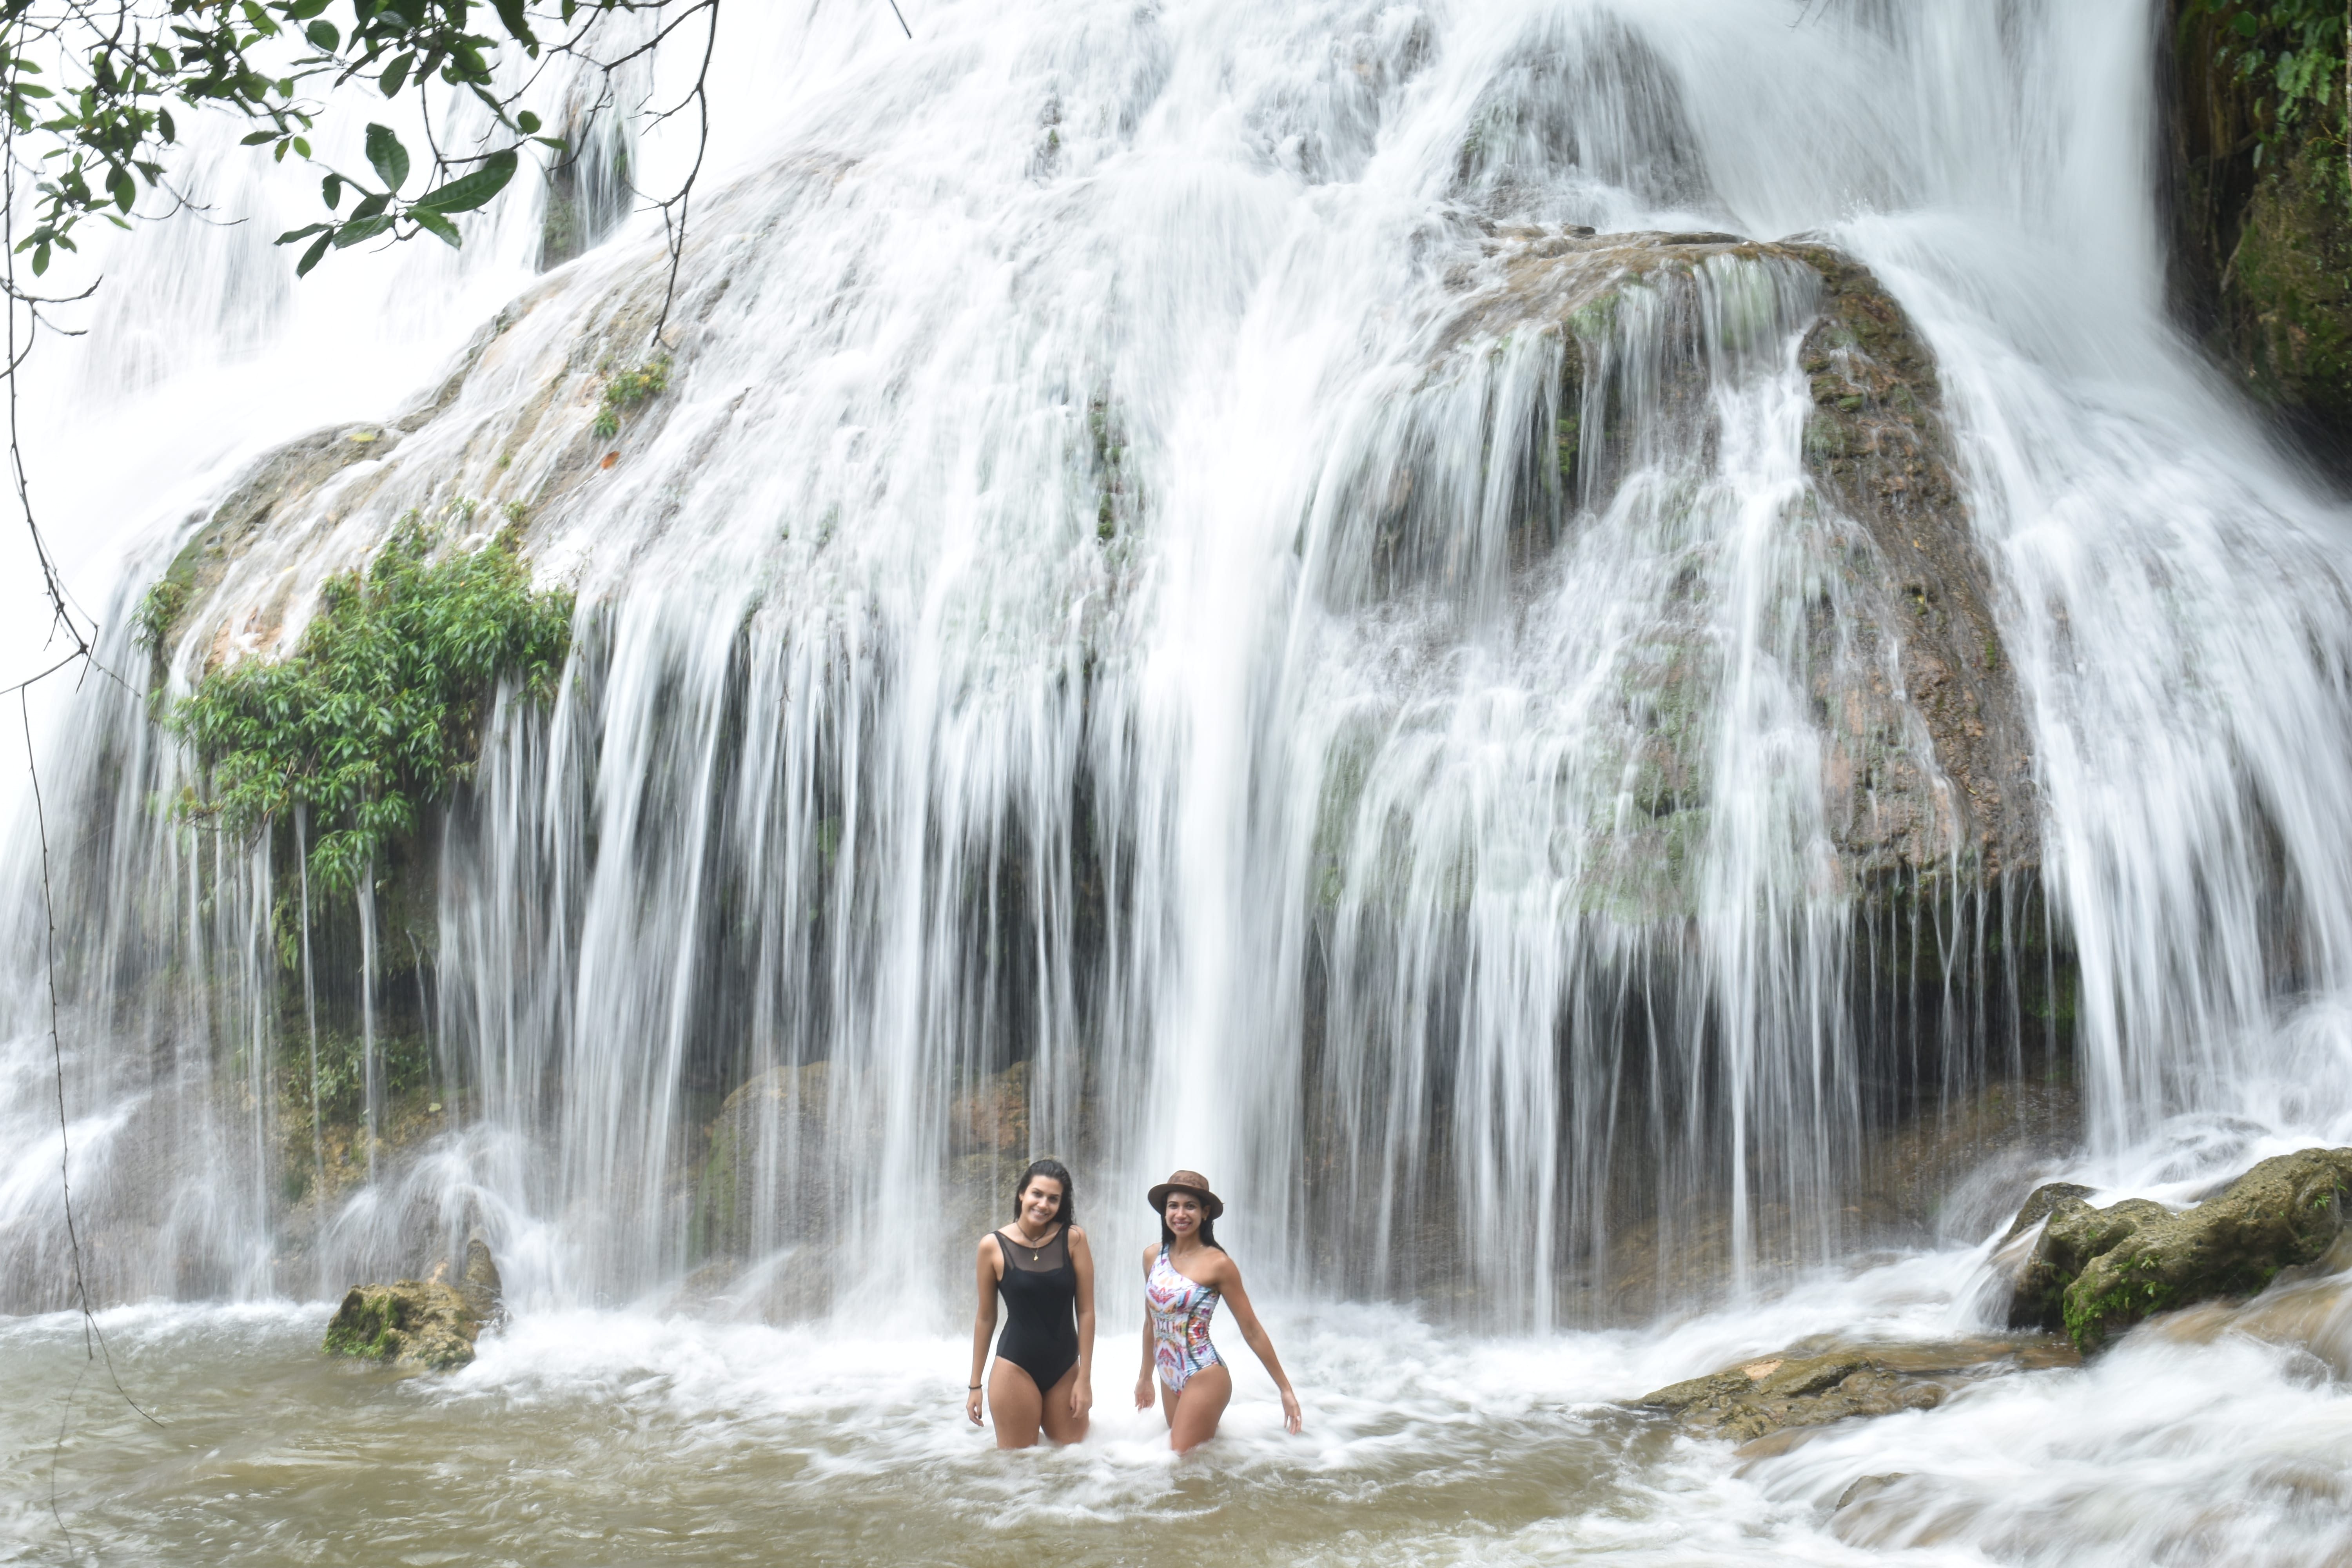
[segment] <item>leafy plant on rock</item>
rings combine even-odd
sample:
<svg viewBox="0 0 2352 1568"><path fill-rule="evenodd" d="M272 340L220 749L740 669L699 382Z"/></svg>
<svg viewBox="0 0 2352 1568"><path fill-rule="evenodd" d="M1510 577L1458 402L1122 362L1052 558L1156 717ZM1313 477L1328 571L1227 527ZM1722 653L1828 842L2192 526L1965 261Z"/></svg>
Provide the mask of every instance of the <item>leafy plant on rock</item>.
<svg viewBox="0 0 2352 1568"><path fill-rule="evenodd" d="M413 830L420 809L470 773L487 704L502 679L542 700L551 693L568 651L573 596L562 588L535 593L510 532L502 532L479 550L434 558L438 534L412 510L367 569L332 576L321 587L317 612L289 658L244 660L208 673L170 713L169 726L194 745L208 773L206 791L183 795L181 816L240 834L262 830L302 805L324 830L310 848L310 875L327 891L352 889L393 841Z"/></svg>
<svg viewBox="0 0 2352 1568"><path fill-rule="evenodd" d="M667 390L672 363L666 355L636 366L611 373L602 395L600 410L593 425L593 433L600 438L609 438L618 434L622 416Z"/></svg>

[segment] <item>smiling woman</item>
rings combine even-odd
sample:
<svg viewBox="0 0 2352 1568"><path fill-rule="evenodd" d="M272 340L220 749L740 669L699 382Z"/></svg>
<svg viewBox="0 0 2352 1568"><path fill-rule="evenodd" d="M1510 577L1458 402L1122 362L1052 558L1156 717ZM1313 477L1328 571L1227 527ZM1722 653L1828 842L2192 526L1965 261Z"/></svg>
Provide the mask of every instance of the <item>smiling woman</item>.
<svg viewBox="0 0 2352 1568"><path fill-rule="evenodd" d="M1055 1444L1075 1443L1086 1436L1091 1403L1090 1367L1094 1331L1093 1268L1086 1237L1074 1224L1075 1201L1070 1174L1057 1160L1041 1159L1032 1162L1016 1187L1014 1222L980 1240L977 1257L978 1302L965 1414L974 1426L981 1425L981 1373L996 1321L996 1296L1004 1299L1008 1320L986 1387L1000 1448L1034 1446L1041 1428Z"/></svg>
<svg viewBox="0 0 2352 1568"><path fill-rule="evenodd" d="M1224 1205L1197 1172L1180 1170L1149 1192L1150 1202L1161 1214L1161 1242L1143 1254L1146 1303L1142 1366L1135 1391L1138 1410L1150 1408L1155 1372L1172 1449L1185 1453L1213 1438L1233 1392L1232 1376L1210 1339L1210 1323L1220 1300L1232 1300L1234 1320L1280 1391L1285 1426L1294 1435L1301 1431L1302 1416L1297 1398L1248 1299L1237 1267L1214 1239L1213 1223Z"/></svg>

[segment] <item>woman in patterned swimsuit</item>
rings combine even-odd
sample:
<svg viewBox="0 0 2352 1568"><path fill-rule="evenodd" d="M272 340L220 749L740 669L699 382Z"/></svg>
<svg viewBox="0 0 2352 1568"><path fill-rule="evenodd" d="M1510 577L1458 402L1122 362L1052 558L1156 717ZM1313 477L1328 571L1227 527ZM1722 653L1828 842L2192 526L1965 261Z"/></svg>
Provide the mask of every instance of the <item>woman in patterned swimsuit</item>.
<svg viewBox="0 0 2352 1568"><path fill-rule="evenodd" d="M1224 1206L1198 1172L1180 1171L1150 1192L1150 1204L1161 1215L1162 1243L1143 1254L1147 1309L1142 1342L1143 1361L1135 1393L1139 1410L1151 1406L1155 1375L1173 1450L1185 1453L1213 1437L1232 1393L1232 1375L1209 1340L1209 1324L1220 1300L1231 1300L1234 1321L1280 1390L1286 1426L1296 1435L1302 1427L1300 1405L1266 1333L1251 1308L1237 1268L1213 1239L1213 1222Z"/></svg>

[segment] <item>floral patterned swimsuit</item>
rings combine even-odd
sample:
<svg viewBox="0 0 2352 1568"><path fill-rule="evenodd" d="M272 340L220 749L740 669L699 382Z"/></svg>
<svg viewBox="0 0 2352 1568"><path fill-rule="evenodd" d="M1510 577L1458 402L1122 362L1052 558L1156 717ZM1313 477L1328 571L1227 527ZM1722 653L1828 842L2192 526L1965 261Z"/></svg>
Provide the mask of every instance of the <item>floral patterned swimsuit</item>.
<svg viewBox="0 0 2352 1568"><path fill-rule="evenodd" d="M1146 1279L1147 1306L1151 1317L1155 1346L1154 1359L1160 1378L1171 1391L1181 1391L1191 1377L1204 1368L1223 1364L1210 1339L1210 1324L1221 1295L1215 1288L1189 1279L1172 1267L1164 1245Z"/></svg>

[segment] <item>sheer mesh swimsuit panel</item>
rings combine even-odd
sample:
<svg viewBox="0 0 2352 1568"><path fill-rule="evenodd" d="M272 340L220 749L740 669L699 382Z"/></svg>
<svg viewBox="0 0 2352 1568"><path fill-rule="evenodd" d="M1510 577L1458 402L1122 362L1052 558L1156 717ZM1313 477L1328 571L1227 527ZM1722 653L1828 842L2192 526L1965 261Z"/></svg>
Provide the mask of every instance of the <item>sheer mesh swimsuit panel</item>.
<svg viewBox="0 0 2352 1568"><path fill-rule="evenodd" d="M1147 1304L1152 1317L1155 1363L1160 1377L1171 1390L1180 1392L1195 1373L1222 1363L1210 1340L1210 1324L1221 1296L1216 1288L1191 1280L1173 1268L1164 1245L1146 1280Z"/></svg>
<svg viewBox="0 0 2352 1568"><path fill-rule="evenodd" d="M1007 1310L1007 1322L997 1342L996 1356L1027 1372L1042 1394L1051 1389L1078 1361L1078 1339L1075 1313L1077 1277L1067 1254L1066 1226L1041 1246L1033 1247L1001 1231L995 1232L1004 1266L998 1286Z"/></svg>

